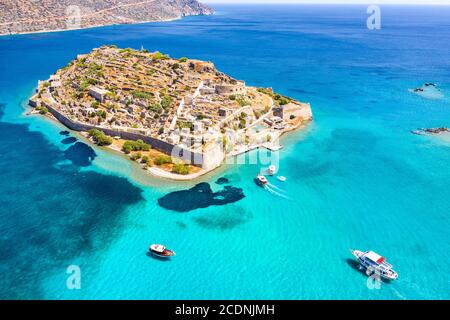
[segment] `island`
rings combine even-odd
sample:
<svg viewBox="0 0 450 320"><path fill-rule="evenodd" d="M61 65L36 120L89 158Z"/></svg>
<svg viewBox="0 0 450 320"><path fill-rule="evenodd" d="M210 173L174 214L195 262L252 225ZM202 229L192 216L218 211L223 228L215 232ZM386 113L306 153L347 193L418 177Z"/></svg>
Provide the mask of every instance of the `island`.
<svg viewBox="0 0 450 320"><path fill-rule="evenodd" d="M97 145L107 147L127 154L131 160L141 163L142 168L156 176L178 180L193 179L217 168L228 158L259 148L264 148L274 151L281 149L278 141L283 133L300 128L313 119L310 105L276 93L270 88L260 88L247 86L244 81L237 80L218 70L212 62L196 60L183 57L176 59L159 52L150 52L145 49L118 48L113 45L93 49L89 54L82 54L44 81L39 81L35 95L28 100L33 112L53 118L72 130L79 132Z"/></svg>
<svg viewBox="0 0 450 320"><path fill-rule="evenodd" d="M211 8L194 0L79 0L75 1L69 0L48 0L44 1L28 0L2 0L0 4L0 35L31 33L57 31L86 28L118 24L125 24L172 20L194 15L208 15L214 13Z"/></svg>

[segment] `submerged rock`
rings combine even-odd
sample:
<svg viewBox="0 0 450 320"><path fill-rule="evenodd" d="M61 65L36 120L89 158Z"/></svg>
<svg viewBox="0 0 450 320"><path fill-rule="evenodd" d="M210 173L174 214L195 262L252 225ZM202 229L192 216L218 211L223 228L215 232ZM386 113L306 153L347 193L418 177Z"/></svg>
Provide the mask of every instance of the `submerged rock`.
<svg viewBox="0 0 450 320"><path fill-rule="evenodd" d="M218 179L215 183L219 185L229 184L228 183L230 182L229 179L225 178L226 177L222 177Z"/></svg>
<svg viewBox="0 0 450 320"><path fill-rule="evenodd" d="M236 202L244 198L245 196L241 188L227 186L222 190L214 193L208 183L200 183L190 189L170 193L158 199L158 204L162 207L169 210L180 212L186 212L215 205L224 205Z"/></svg>
<svg viewBox="0 0 450 320"><path fill-rule="evenodd" d="M63 144L72 144L76 142L77 140L77 139L73 137L69 137L64 139L60 142Z"/></svg>
<svg viewBox="0 0 450 320"><path fill-rule="evenodd" d="M71 133L68 131L60 131L59 134L63 136L67 136Z"/></svg>
<svg viewBox="0 0 450 320"><path fill-rule="evenodd" d="M442 99L444 96L436 84L432 83L426 83L420 87L413 89L409 89L409 91L427 99Z"/></svg>
<svg viewBox="0 0 450 320"><path fill-rule="evenodd" d="M78 142L71 146L64 152L66 159L70 160L74 165L81 167L85 167L90 166L92 162L95 158L97 156L94 150L89 146L80 142Z"/></svg>

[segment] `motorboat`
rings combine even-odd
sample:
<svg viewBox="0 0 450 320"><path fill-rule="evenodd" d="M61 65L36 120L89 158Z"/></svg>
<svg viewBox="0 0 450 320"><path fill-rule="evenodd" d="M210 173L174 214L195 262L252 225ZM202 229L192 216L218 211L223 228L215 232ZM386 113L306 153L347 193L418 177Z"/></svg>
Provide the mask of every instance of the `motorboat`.
<svg viewBox="0 0 450 320"><path fill-rule="evenodd" d="M352 254L357 260L361 266L365 268L369 272L373 272L380 275L382 277L389 280L397 280L398 276L397 272L392 269L393 266L387 262L385 258L378 254L373 251L367 251L365 252L357 250L351 250Z"/></svg>
<svg viewBox="0 0 450 320"><path fill-rule="evenodd" d="M287 178L283 176L279 176L276 178L280 181L284 182L288 179Z"/></svg>
<svg viewBox="0 0 450 320"><path fill-rule="evenodd" d="M255 179L258 185L263 186L267 185L268 184L268 180L267 179L264 175L258 174Z"/></svg>
<svg viewBox="0 0 450 320"><path fill-rule="evenodd" d="M165 246L158 244L152 244L149 248L149 250L153 255L164 258L168 258L174 256L175 256L175 252L166 248Z"/></svg>

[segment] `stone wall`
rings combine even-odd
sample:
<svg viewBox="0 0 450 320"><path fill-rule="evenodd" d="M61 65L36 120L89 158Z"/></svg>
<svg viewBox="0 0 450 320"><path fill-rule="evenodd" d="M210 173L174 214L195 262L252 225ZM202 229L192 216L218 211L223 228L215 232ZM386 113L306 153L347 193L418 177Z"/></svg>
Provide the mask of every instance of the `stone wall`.
<svg viewBox="0 0 450 320"><path fill-rule="evenodd" d="M214 154L214 157L211 157L211 153L206 154L194 152L188 150L161 140L148 136L142 134L118 130L113 128L108 128L87 124L72 120L61 113L54 107L47 103L43 102L43 104L56 119L70 129L76 131L88 131L92 129L97 129L103 131L106 135L114 137L118 136L119 137L126 140L142 140L150 145L155 149L171 156L180 158L196 166L201 167L206 170L210 170L221 165L221 158Z"/></svg>
<svg viewBox="0 0 450 320"><path fill-rule="evenodd" d="M246 90L245 83L241 82L238 82L238 83L234 85L230 85L226 84L216 85L215 90L217 94L226 95L241 94L245 94Z"/></svg>

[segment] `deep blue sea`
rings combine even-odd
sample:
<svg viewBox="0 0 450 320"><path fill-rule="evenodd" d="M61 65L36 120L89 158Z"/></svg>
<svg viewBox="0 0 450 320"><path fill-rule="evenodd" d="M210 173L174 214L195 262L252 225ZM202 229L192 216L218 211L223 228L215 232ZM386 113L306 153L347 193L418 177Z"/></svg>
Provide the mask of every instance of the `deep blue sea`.
<svg viewBox="0 0 450 320"><path fill-rule="evenodd" d="M366 6L218 5L214 16L190 17L174 22L114 26L66 32L0 37L0 298L21 299L236 299L450 299L450 143L438 138L413 135L409 131L424 127L450 126L450 7L381 7L382 30L369 30L366 26ZM40 116L26 116L26 103L40 79L44 79L80 54L105 44L161 51L175 57L187 57L213 61L219 69L254 86L272 87L277 91L312 104L315 120L306 130L290 134L281 140L280 172L288 178L285 183L272 181L281 192L271 193L254 185L253 179L261 165L228 165L196 182L176 184L153 179L120 156L88 145L73 133L61 134L64 128ZM195 209L199 204L194 192L182 194L192 210L181 212L165 209L158 204L158 199L172 192L190 189L200 182L213 192L223 191L226 186L242 189L245 197L234 203ZM349 248L375 251L385 256L399 274L398 281L383 284L377 289L367 285L367 275L356 269ZM164 243L177 252L177 257L166 262L147 256L146 251L150 243ZM408 92L426 82L438 83L444 98L428 99ZM77 264L81 269L81 290L68 290L66 268ZM225 176L229 181L225 186L215 182Z"/></svg>

